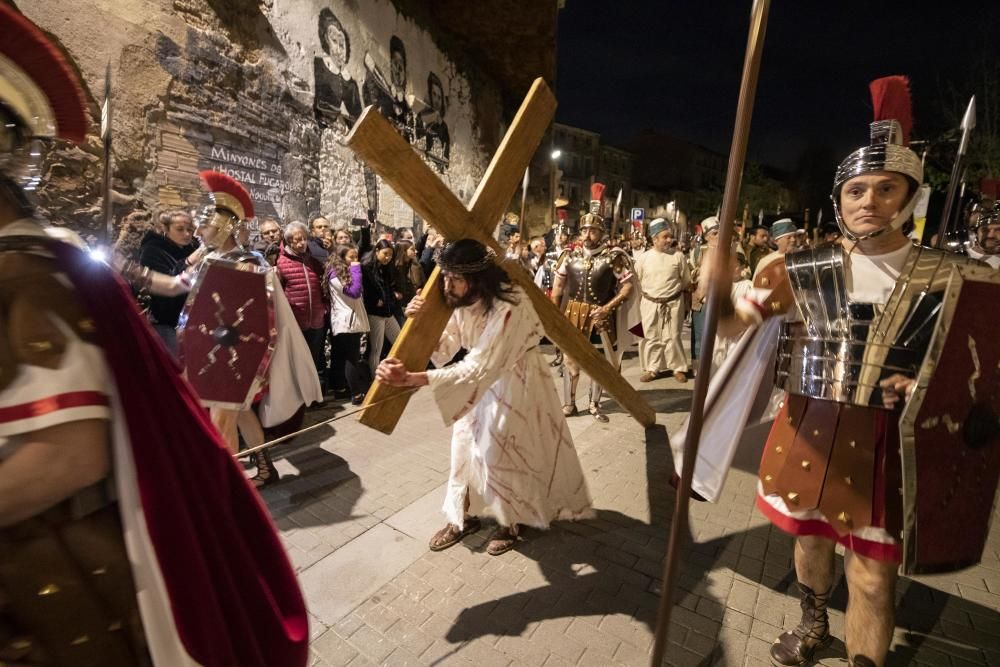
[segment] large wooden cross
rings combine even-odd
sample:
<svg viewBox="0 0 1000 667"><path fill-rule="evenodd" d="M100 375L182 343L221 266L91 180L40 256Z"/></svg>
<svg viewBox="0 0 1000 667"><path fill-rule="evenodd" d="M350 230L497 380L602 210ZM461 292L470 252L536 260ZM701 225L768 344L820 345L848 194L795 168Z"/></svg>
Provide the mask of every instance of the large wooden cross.
<svg viewBox="0 0 1000 667"><path fill-rule="evenodd" d="M347 145L399 194L420 216L449 240L474 239L496 250L498 263L530 299L544 327L547 337L613 396L645 427L655 424L655 412L593 346L583 334L572 326L518 262L504 260L504 251L490 234L511 200L530 160L541 141L554 115L556 99L540 77L533 84L491 162L471 202L471 208L467 209L388 122L372 107L366 108L347 138ZM412 371L423 371L452 313L442 298L439 269L434 269L421 293L426 302L420 316L406 322L390 353ZM375 381L362 405L372 407L362 412L361 423L385 433L392 433L407 403L410 393Z"/></svg>

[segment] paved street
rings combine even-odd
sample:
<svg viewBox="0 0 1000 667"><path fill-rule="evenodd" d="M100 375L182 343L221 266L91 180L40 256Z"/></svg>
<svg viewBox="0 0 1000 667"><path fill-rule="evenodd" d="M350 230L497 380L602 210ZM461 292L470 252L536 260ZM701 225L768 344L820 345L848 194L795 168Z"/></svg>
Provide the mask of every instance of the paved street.
<svg viewBox="0 0 1000 667"><path fill-rule="evenodd" d="M416 394L392 437L362 427L353 416L308 434L279 451L282 481L264 492L302 582L311 612L313 665L633 665L648 665L673 494L667 482L673 469L666 434L674 432L684 418L693 385L666 379L638 386L657 411L662 428L646 430L613 407L609 424L596 423L587 415L569 421L594 499L597 519L577 523L561 522L548 532L530 531L515 551L495 558L482 551L493 525L445 552L429 553L425 542L444 522L440 510L447 473L449 435L426 391ZM792 539L774 528L753 508L755 473L761 446L751 443L740 452L719 504L692 503L693 545L687 549L682 568L682 594L675 609L667 660L670 665L765 665L772 638L799 620L791 558ZM1000 663L1000 524L995 520L983 565L957 574L899 581L896 635L890 663L962 667ZM842 579L832 601L833 634L842 638L846 592ZM822 665L844 665L845 646L839 640L820 654ZM334 404L308 415L314 422L351 406ZM625 362L625 376L635 383L639 372L634 358Z"/></svg>

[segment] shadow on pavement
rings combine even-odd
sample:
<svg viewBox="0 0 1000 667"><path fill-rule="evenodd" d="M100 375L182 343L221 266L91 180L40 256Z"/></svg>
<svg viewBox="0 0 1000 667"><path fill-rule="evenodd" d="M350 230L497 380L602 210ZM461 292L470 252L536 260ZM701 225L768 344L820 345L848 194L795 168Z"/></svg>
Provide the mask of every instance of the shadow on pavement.
<svg viewBox="0 0 1000 667"><path fill-rule="evenodd" d="M651 517L649 524L612 510L597 510L597 519L580 522L559 522L548 535L533 531L517 551L536 562L547 584L462 610L445 637L451 643L465 642L488 634L517 636L524 634L530 624L553 619L589 618L622 641L642 630L617 617L612 628L600 619L609 615L624 615L651 632L655 627L664 556L675 495L668 482L673 470L667 432L660 426L647 430L645 447L647 491ZM762 586L798 599L791 559L793 539L769 525L764 525L685 545L669 638L668 660L680 652L679 641L685 640L686 664L710 665L741 664L744 651L728 655L720 637L725 628L728 588L725 596L712 594L713 574L724 567ZM976 628L999 628L996 610L941 592L915 580L899 579L896 626L905 631L906 645L896 645L888 664L908 664L928 653L948 661L943 652L974 664L986 664L982 648L997 644L997 637ZM734 467L755 471L764 439L757 437L738 454ZM847 601L846 581L840 577L830 607L843 612ZM843 659L847 650L838 638L816 658ZM699 633L699 646L684 638L687 630Z"/></svg>
<svg viewBox="0 0 1000 667"><path fill-rule="evenodd" d="M337 433L331 424L308 432L273 448L272 455L279 469L287 467L280 462L285 461L296 469L296 473L283 473L279 481L262 488L261 494L273 517L276 521L291 515L298 527L323 526L351 520L353 507L363 492L362 480L353 472L345 459L319 446ZM342 409L337 405L307 411L303 428L336 415Z"/></svg>

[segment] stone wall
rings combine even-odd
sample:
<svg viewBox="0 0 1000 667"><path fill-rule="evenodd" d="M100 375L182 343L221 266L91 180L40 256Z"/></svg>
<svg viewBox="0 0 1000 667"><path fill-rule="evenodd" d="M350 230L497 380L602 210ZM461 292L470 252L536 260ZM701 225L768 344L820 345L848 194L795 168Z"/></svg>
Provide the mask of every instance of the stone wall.
<svg viewBox="0 0 1000 667"><path fill-rule="evenodd" d="M325 214L341 225L373 214L391 227L414 224L413 213L351 154L342 141L364 105L376 104L462 201L469 201L499 140L502 121L501 88L438 31L434 23L403 0L97 0L17 0L18 8L52 35L75 61L86 83L94 123L88 144L80 148L59 147L47 156L48 184L38 193L41 210L56 222L94 235L99 228L101 153L96 131L106 63L112 63L116 218L136 207L200 206L205 203L196 179L199 169L218 169L241 179L252 193L258 216L275 215L285 222Z"/></svg>

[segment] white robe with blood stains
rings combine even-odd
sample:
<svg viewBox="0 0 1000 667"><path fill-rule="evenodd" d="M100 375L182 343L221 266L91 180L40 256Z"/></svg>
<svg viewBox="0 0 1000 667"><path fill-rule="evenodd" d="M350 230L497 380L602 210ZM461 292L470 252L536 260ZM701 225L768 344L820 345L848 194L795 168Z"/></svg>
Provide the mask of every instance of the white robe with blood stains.
<svg viewBox="0 0 1000 667"><path fill-rule="evenodd" d="M516 305L496 300L487 314L480 303L454 310L431 360L439 367L446 363L463 347L469 352L456 364L428 372L429 385L446 425L453 425L450 475L443 510L449 522L463 527L463 506L467 490L472 506L469 513L476 514L483 509L503 525L519 524L546 529L552 520L592 517L590 496L549 368L538 347L544 329L524 292L515 288Z"/></svg>

